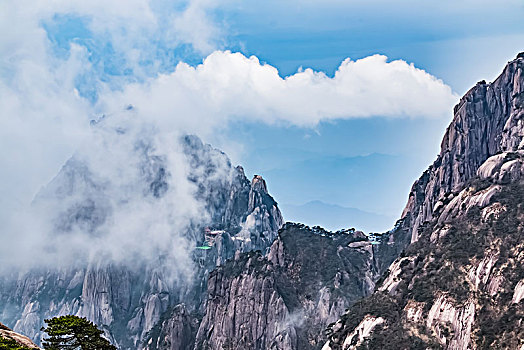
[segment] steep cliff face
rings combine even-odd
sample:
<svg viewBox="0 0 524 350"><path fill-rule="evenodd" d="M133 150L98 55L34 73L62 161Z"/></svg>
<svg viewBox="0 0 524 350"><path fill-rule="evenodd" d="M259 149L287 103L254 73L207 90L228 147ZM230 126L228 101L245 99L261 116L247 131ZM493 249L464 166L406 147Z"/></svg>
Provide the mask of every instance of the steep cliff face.
<svg viewBox="0 0 524 350"><path fill-rule="evenodd" d="M350 304L371 292L374 285L375 272L373 262L373 250L371 244L362 233L351 231L333 233L317 228L311 229L302 225L287 223L279 233L267 256L257 253L238 254L231 260L211 273L208 283L208 299L205 314L197 333L195 349L319 349L322 343L324 328L336 319Z"/></svg>
<svg viewBox="0 0 524 350"><path fill-rule="evenodd" d="M276 279L262 255L258 253L248 253L228 263L211 273L208 283L208 299L206 313L198 331L195 349L221 349L225 348L240 349L277 349L281 346L289 346L296 341L296 334L285 324L290 315L282 297L278 292Z"/></svg>
<svg viewBox="0 0 524 350"><path fill-rule="evenodd" d="M122 178L108 178L100 168L94 169L81 152L69 160L51 183L38 194L33 205L37 212L51 218L50 225L54 236L66 240L76 237L84 238L93 245L110 242L104 239L120 228L115 222L131 220L125 229L143 225L144 233L135 241L129 241L124 230L119 243L137 249L137 253L123 251L123 258L112 259L122 250L94 250L65 262L62 267L48 267L0 277L0 316L16 330L38 341L44 318L67 314L86 317L104 329L107 337L121 348L136 348L166 313L172 312L179 318L160 326L170 328L172 332L183 334L192 327L190 322L177 329L178 321L202 310L208 273L217 265L234 255L236 251L267 250L283 222L277 204L268 193L264 180L257 176L250 183L241 167L232 167L226 155L208 145L204 145L196 136L186 136L179 141L183 159L175 164L186 164L186 168L180 170L186 187L190 185L190 198L180 197L182 180L175 181L174 169L169 168L168 155L159 154L148 142L134 139L132 149L136 156L132 168L122 168L132 174L122 174L121 168L108 174L121 174ZM162 340L162 344L177 344L183 347L193 341L194 337ZM149 236L147 225L154 225L151 234L158 235L163 233L161 224L169 228L163 237ZM196 210L180 208L197 204ZM184 302L184 311L174 306ZM149 257L140 255L142 249L146 251ZM104 167L112 167L106 161Z"/></svg>
<svg viewBox="0 0 524 350"><path fill-rule="evenodd" d="M179 304L168 309L148 334L147 339L138 347L145 350L168 349L193 350L195 336L200 322L199 315L188 311L185 304Z"/></svg>
<svg viewBox="0 0 524 350"><path fill-rule="evenodd" d="M414 185L402 220L399 225L412 242L403 253L390 267L377 286L373 295L358 302L329 329L329 338L323 349L377 349L381 348L410 349L418 348L471 349L503 348L508 349L521 349L524 345L524 304L522 300L522 287L524 279L524 228L522 224L524 216L524 124L524 57L520 56L508 64L501 75L491 85L481 82L467 93L455 108L455 116L444 137L441 153L435 162ZM395 238L394 231L389 238L390 244Z"/></svg>
<svg viewBox="0 0 524 350"><path fill-rule="evenodd" d="M509 63L499 77L492 83L488 84L482 81L466 93L454 109L454 118L444 136L441 146L441 151L436 160L414 185L410 193L408 203L402 215L405 227L409 227L412 243L418 239L419 231L424 224L432 219L434 210L440 207L463 189L466 182L476 175L477 169L490 157L498 153L516 150L523 146L522 141L522 118L524 114L523 106L524 100L523 87L522 57Z"/></svg>

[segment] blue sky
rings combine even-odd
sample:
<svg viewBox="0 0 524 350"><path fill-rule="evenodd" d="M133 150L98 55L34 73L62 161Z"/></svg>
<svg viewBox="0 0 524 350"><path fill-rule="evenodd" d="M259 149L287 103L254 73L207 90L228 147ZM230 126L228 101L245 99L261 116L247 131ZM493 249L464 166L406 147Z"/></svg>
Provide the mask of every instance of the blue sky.
<svg viewBox="0 0 524 350"><path fill-rule="evenodd" d="M523 2L512 6L477 6L459 1L454 3L446 2L427 2L425 6L414 2L349 5L337 3L321 8L313 3L308 6L281 6L275 14L272 2L266 7L263 16L258 11L247 11L248 15L232 25L247 54L253 54L279 68L282 74L291 74L300 66L311 67L331 74L345 57L359 58L378 53L385 54L391 59L401 59L411 62L441 79L461 95L478 81L494 79L506 63L524 48ZM283 204L301 204L315 200L382 214L397 219L405 203L411 184L432 161L438 152L442 135L452 114L436 120L410 118L394 120L379 117L320 124L314 131L295 128L274 128L257 125L244 125L231 131L231 137L241 139L242 143L249 145L243 162L249 170L262 172L268 179L270 187ZM377 220L377 227L367 224L365 228L372 230L382 230L392 223ZM299 219L308 221L306 217L300 215ZM269 13L274 13L268 24Z"/></svg>
<svg viewBox="0 0 524 350"><path fill-rule="evenodd" d="M8 1L2 5L4 16L1 22L12 34L1 40L0 92L5 96L60 101L45 107L18 106L11 99L0 106L5 112L28 116L11 124L10 133L21 137L6 137L3 146L24 150L34 158L34 172L24 189L30 196L52 176L77 146L88 120L95 115L111 112L117 103L147 103L153 96L155 107L144 106L143 110L162 115L176 115L177 124L162 119L161 125L197 133L205 140L226 151L235 162L243 165L248 175L261 174L268 180L269 190L283 207L285 218L336 229L345 218L310 221L300 207L315 200L325 203L326 216L335 206L357 209L377 216L376 223L347 222L346 226L357 226L369 231L386 230L399 216L412 183L437 155L442 135L452 116L452 103L479 80L493 80L507 62L524 49L524 2L520 1L306 1L224 1L221 5L208 0L179 1L135 0L126 2L38 2ZM351 86L362 84L361 98L355 98L331 97L329 93L316 99L315 86L326 83L335 93L347 85L331 79L347 57L353 62L376 54L386 55L389 61L402 60L425 72L419 72L405 66L384 78L385 92L369 83L382 68L391 71L384 62L348 66L347 75L357 75ZM164 104L170 92L185 87L192 90L179 101L198 104L198 94L205 95L210 105L201 110L186 106ZM307 68L315 70L297 76L294 83L282 90L283 96L266 95L266 90L283 84L272 77L270 69L277 69L280 77L290 76ZM17 179L27 171L23 162L8 156L0 159L9 179ZM206 73L175 68L180 61L195 67L209 56ZM246 102L235 86L223 85L225 76L237 77L246 90ZM428 92L403 100L394 94L406 95L417 87L417 82L428 88ZM221 53L225 50L256 56L256 61ZM53 122L40 124L42 111L54 116ZM167 74L169 82L164 89L158 74ZM209 95L205 84L220 84ZM10 187L0 191L19 198ZM86 115L81 118L70 118L71 113ZM26 121L34 130L34 135L27 131ZM192 79L204 82L195 88ZM294 214L286 217L286 207ZM188 78L182 85L175 81ZM217 94L223 99L215 104ZM297 86L297 92L286 94Z"/></svg>

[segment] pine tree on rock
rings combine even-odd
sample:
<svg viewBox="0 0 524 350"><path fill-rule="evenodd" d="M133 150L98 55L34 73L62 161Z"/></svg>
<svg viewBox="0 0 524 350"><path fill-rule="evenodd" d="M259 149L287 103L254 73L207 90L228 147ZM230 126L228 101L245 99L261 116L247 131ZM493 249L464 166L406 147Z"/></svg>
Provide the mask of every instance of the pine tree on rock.
<svg viewBox="0 0 524 350"><path fill-rule="evenodd" d="M95 324L84 318L68 315L45 320L48 326L42 329L49 337L43 339L43 347L47 350L116 350L116 347L111 344L108 340L102 337L103 331L99 330Z"/></svg>

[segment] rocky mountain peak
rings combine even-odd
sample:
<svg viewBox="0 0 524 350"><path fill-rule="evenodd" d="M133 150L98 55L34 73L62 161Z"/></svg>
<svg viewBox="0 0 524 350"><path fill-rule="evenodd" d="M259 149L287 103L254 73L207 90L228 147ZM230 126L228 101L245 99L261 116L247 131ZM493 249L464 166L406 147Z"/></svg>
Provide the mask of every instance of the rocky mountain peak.
<svg viewBox="0 0 524 350"><path fill-rule="evenodd" d="M121 165L128 177L110 176L119 173L110 168L114 165L98 155L108 153L105 148L89 149L86 155L80 152L67 162L49 185L44 188L34 201L34 206L52 219L53 229L51 234L78 234L93 237L110 237L118 228L113 225L118 218L135 220L132 225L126 226L126 237L138 225L146 231L163 220L168 230L161 237L156 226L148 240L160 239L146 259L120 260L103 258L95 254L75 261L75 265L46 267L10 276L0 276L0 316L16 330L29 335L38 342L43 319L64 314L73 314L86 317L103 329L110 340L121 349L136 349L157 323L165 321L165 313L171 313L176 320L195 320L204 306L207 278L211 270L239 252L254 250L267 251L284 221L275 200L269 195L264 179L258 178L251 183L241 167L233 167L228 157L222 152L203 142L196 136L185 136L164 147L154 147L154 142L139 133L138 139L132 139L131 134L115 137L129 137L129 147L119 149L132 154L135 161ZM140 231L139 242L141 252L149 243L141 239L144 232ZM181 344L189 344L193 337L177 338ZM193 326L182 326L178 332L190 331ZM142 208L137 212L129 213L130 203L132 208ZM195 210L184 212L185 208L194 206ZM112 133L102 137L112 138L116 136ZM164 338L164 342L176 341Z"/></svg>
<svg viewBox="0 0 524 350"><path fill-rule="evenodd" d="M254 175L253 179L252 180L252 189L258 191L262 193L267 193L267 188L266 183L262 176L260 175Z"/></svg>
<svg viewBox="0 0 524 350"><path fill-rule="evenodd" d="M523 138L524 134L524 85L523 80L524 60L523 56L508 63L500 76L491 83L479 82L465 94L454 108L454 117L446 131L441 144L441 150L435 161L413 186L410 193L408 202L403 212L404 228L408 227L412 243L418 239L420 228L431 219L435 205L461 191L468 180L475 176L479 167L490 157L502 151L514 151L524 148Z"/></svg>
<svg viewBox="0 0 524 350"><path fill-rule="evenodd" d="M269 198L268 193L267 186L265 180L259 175L254 175L251 183L250 202L249 206L254 208L256 206L260 205L264 205L268 208L273 207L277 203L271 198Z"/></svg>
<svg viewBox="0 0 524 350"><path fill-rule="evenodd" d="M302 224L286 223L281 229L268 254L264 257L259 251L239 254L212 272L208 282L208 301L206 311L197 334L194 349L209 349L298 350L319 349L323 340L322 330L352 303L371 292L374 285L373 252L371 242L354 230L331 232L318 227L311 228Z"/></svg>

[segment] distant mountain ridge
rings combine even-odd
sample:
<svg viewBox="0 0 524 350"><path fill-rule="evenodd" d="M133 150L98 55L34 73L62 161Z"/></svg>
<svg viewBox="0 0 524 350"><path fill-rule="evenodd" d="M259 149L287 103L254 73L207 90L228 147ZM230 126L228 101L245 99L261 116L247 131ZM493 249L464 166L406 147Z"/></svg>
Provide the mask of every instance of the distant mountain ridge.
<svg viewBox="0 0 524 350"><path fill-rule="evenodd" d="M394 205L390 198L400 198L404 199L411 186L412 182L426 166L426 160L402 154L398 155L373 153L366 155L348 157L344 156L317 156L313 155L306 159L294 160L277 165L270 169L265 169L262 173L271 185L272 192L284 194L278 198L280 203L298 205L317 200L366 211L376 212L388 216L392 215L397 217L404 207Z"/></svg>
<svg viewBox="0 0 524 350"><path fill-rule="evenodd" d="M367 232L383 232L393 227L394 223L394 217L391 217L361 210L356 208L351 208L333 204L326 203L320 200L314 200L301 205L280 204L282 210L286 215L286 219L290 221L300 222L310 226L318 225L330 230L334 231L345 228L352 227Z"/></svg>

